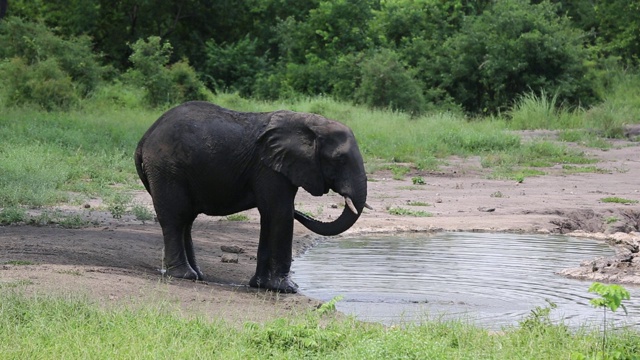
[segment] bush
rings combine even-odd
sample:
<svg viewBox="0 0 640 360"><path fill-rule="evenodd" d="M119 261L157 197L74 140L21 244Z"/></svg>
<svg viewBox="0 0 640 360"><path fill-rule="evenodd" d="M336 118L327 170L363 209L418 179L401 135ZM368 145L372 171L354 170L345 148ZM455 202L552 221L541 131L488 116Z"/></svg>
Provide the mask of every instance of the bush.
<svg viewBox="0 0 640 360"><path fill-rule="evenodd" d="M590 55L583 45L585 37L583 32L574 28L567 17L557 17L555 6L548 1L532 4L525 0L507 0L494 3L492 7L478 16L467 18L459 32L449 38L441 48L442 53L437 64L438 70L430 72L443 74L440 86L468 111L493 113L509 107L517 95L532 91L539 94L543 90L550 94L557 94L559 103L568 102L572 104L588 105L596 99L590 83L585 78L588 69L585 64Z"/></svg>
<svg viewBox="0 0 640 360"><path fill-rule="evenodd" d="M92 44L89 37L83 36L65 39L57 35L43 24L38 22L28 22L16 17L7 17L0 22L0 59L20 58L27 67L34 66L41 62L56 62L59 71L69 77L78 96L86 96L98 86L102 77L108 69L99 64L98 58L92 51ZM46 68L51 69L52 65L45 65Z"/></svg>
<svg viewBox="0 0 640 360"><path fill-rule="evenodd" d="M406 111L415 115L421 113L425 106L424 96L421 89L421 84L414 78L412 73L402 65L396 53L390 50L385 49L376 53L370 58L362 62L362 80L360 85L356 92L355 96L358 101L372 107L387 107L397 110Z"/></svg>
<svg viewBox="0 0 640 360"><path fill-rule="evenodd" d="M17 57L7 61L0 65L0 77L4 78L5 90L5 97L8 104L15 105L20 105L30 103L40 105L44 110L67 109L78 101L78 97L76 93L74 84L70 76L66 74L58 63L56 59L52 58L29 65L25 63L24 59Z"/></svg>
<svg viewBox="0 0 640 360"><path fill-rule="evenodd" d="M228 44L224 43L219 45L212 40L206 41L207 62L205 66L206 77L210 83L211 87L219 91L226 91L237 92L242 96L250 96L253 92L254 83L257 75L266 71L267 67L267 59L266 54L260 55L257 54L257 39L251 40L248 36L243 39L233 44Z"/></svg>
<svg viewBox="0 0 640 360"><path fill-rule="evenodd" d="M174 104L190 100L204 100L208 97L203 83L199 80L195 71L186 61L180 61L169 67L167 66L173 49L169 42L161 43L160 37L152 36L146 40L142 39L131 45L133 52L130 57L133 67L125 76L125 80L142 87L146 90L145 98L148 104L153 107Z"/></svg>

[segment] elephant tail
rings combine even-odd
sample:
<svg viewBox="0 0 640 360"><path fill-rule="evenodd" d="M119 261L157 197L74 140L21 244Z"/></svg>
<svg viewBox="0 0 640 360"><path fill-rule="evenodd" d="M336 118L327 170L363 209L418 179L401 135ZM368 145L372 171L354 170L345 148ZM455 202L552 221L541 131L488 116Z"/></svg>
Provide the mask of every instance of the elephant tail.
<svg viewBox="0 0 640 360"><path fill-rule="evenodd" d="M136 149L134 157L136 169L140 179L148 192L150 193L150 188L149 184L148 179L144 170L144 165L142 157L142 146L139 145Z"/></svg>

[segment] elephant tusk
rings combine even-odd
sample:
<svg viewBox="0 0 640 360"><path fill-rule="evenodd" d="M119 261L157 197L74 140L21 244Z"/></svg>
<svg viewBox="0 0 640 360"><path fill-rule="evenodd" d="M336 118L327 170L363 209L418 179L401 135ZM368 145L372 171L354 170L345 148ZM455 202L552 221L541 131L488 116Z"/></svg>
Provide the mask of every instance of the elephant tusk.
<svg viewBox="0 0 640 360"><path fill-rule="evenodd" d="M355 214L358 215L358 212L351 199L350 198L345 196L345 201L350 210Z"/></svg>
<svg viewBox="0 0 640 360"><path fill-rule="evenodd" d="M370 204L365 203L364 206L365 207L370 210L374 210L374 208L369 205Z"/></svg>

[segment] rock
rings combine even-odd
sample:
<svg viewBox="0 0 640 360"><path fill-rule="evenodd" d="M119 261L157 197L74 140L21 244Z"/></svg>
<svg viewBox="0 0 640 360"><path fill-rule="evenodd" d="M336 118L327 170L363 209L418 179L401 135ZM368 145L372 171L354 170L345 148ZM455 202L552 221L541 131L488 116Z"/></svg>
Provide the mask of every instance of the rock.
<svg viewBox="0 0 640 360"><path fill-rule="evenodd" d="M221 248L222 251L228 253L233 253L237 254L242 253L245 251L244 248L241 247L236 245L222 245Z"/></svg>
<svg viewBox="0 0 640 360"><path fill-rule="evenodd" d="M224 263L238 263L238 259L237 255L227 254L223 254L221 258L221 261Z"/></svg>
<svg viewBox="0 0 640 360"><path fill-rule="evenodd" d="M494 212L495 210L495 208L479 207L478 206L478 211L485 212Z"/></svg>

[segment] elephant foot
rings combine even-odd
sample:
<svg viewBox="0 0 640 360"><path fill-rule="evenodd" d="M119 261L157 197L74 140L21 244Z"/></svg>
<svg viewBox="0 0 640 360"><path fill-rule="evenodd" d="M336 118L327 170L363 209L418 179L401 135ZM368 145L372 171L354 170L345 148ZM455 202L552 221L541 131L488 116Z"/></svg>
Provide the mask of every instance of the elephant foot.
<svg viewBox="0 0 640 360"><path fill-rule="evenodd" d="M298 287L296 283L292 281L288 275L282 276L276 276L268 278L258 276L254 275L251 279L249 283L250 286L256 288L263 288L268 290L275 291L282 293L297 293Z"/></svg>
<svg viewBox="0 0 640 360"><path fill-rule="evenodd" d="M204 276L199 267L197 266L191 268L196 272L198 278L196 279L202 281L204 280Z"/></svg>
<svg viewBox="0 0 640 360"><path fill-rule="evenodd" d="M203 278L201 272L197 272L188 264L181 264L183 265L172 266L166 269L166 271L162 276L168 276L176 278L181 278L191 280L202 280Z"/></svg>

